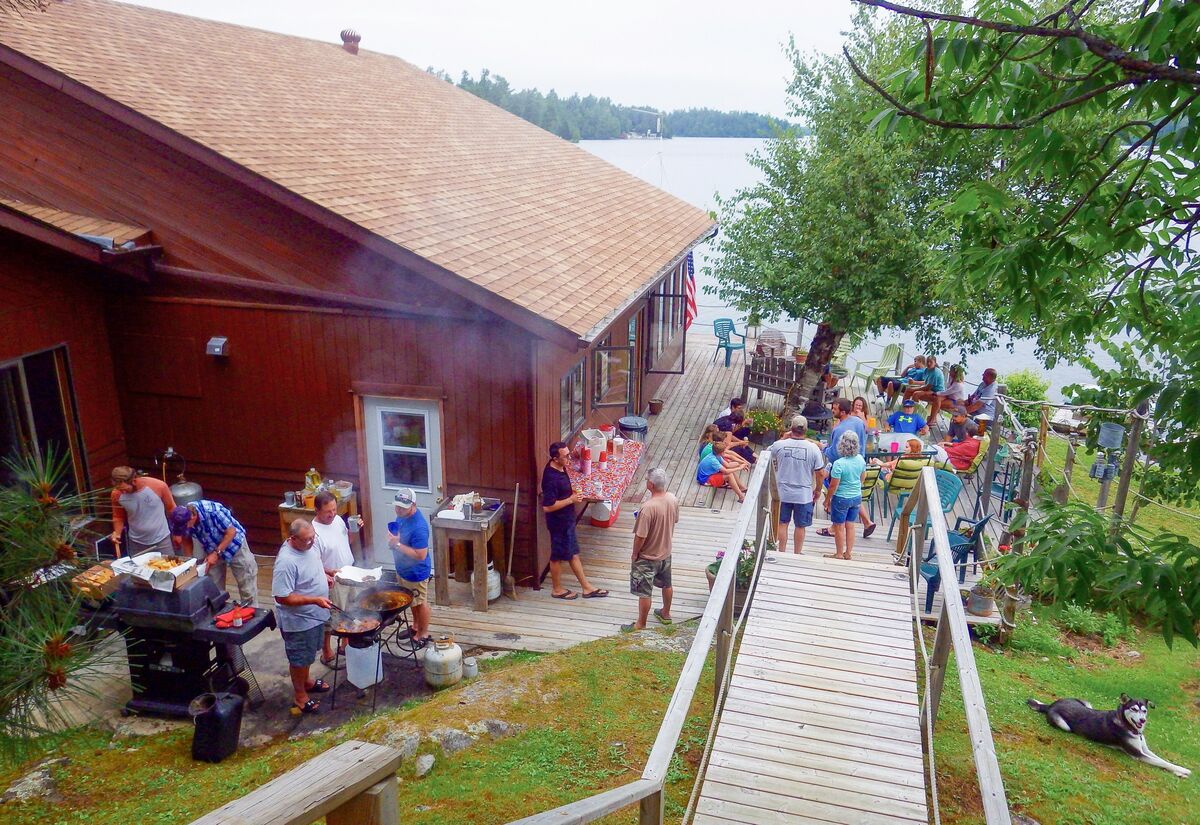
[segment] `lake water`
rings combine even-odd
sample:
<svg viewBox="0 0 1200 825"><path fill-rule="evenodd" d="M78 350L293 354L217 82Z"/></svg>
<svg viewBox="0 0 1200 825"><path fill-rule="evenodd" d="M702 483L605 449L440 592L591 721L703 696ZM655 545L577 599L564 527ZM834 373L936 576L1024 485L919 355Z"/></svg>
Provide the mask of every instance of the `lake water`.
<svg viewBox="0 0 1200 825"><path fill-rule="evenodd" d="M715 193L728 197L739 189L757 183L761 175L747 162L746 155L767 142L759 139L677 138L663 141L641 140L581 141L580 145L588 151L702 209L716 210ZM985 367L993 366L1002 374L1024 368L1038 369L1051 380L1050 398L1061 401L1061 389L1067 385L1092 383L1090 373L1083 367L1072 364L1059 364L1047 371L1036 356L1034 341L1013 339L1011 352L1004 346L972 356L967 363L969 381L974 384ZM724 305L713 295L704 294L703 287L714 282L700 271L714 247L711 242L697 251L698 313L697 324L708 325L716 318L726 316L741 318L743 314ZM897 330L886 330L875 339L864 343L852 356L853 360L874 360L882 344L895 341L903 344L907 360L916 350L915 335ZM796 339L799 322L787 319L776 324L792 342ZM952 352L941 359L945 364L957 360ZM811 324L805 332L806 344L811 340ZM1109 363L1102 353L1097 358L1102 363Z"/></svg>

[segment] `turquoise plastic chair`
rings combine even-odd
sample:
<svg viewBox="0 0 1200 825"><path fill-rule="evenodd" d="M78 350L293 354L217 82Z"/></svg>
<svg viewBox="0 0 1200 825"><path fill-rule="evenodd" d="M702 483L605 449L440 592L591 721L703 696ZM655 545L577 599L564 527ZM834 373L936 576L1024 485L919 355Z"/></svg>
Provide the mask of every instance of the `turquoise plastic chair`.
<svg viewBox="0 0 1200 825"><path fill-rule="evenodd" d="M964 486L962 480L954 473L939 469L935 471L935 476L943 515L951 511ZM893 516L893 521L888 534L888 540L890 541L895 522L899 518L907 494L902 494L897 503ZM909 522L910 528L915 522L915 512L909 515ZM931 529L931 523L927 520L926 530L927 534Z"/></svg>
<svg viewBox="0 0 1200 825"><path fill-rule="evenodd" d="M720 350L725 349L725 367L730 367L732 351L739 350L743 351L743 358L745 362L746 335L736 331L734 321L729 318L719 318L714 321L714 334L717 339L717 346L713 359L714 363ZM733 343L730 339L734 336L741 337L741 343Z"/></svg>
<svg viewBox="0 0 1200 825"><path fill-rule="evenodd" d="M955 566L958 570L959 583L965 583L966 564L969 557L973 554L974 558L973 570L977 570L978 565L984 553L984 531L992 515L988 515L979 520L974 522L969 518L961 516L957 519L953 529L948 535L950 548ZM959 530L966 525L970 525L970 536L964 536ZM933 555L934 543L931 539L929 546L929 554L927 558Z"/></svg>

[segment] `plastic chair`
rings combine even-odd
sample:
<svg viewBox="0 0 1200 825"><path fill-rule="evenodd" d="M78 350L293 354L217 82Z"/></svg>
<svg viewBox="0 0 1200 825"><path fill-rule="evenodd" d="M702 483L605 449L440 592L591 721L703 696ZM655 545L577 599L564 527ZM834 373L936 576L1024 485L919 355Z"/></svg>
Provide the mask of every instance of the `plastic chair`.
<svg viewBox="0 0 1200 825"><path fill-rule="evenodd" d="M918 575L927 582L927 588L924 611L927 615L932 613L933 600L941 583L940 575L940 568L936 560L935 554L931 545L930 551L918 567Z"/></svg>
<svg viewBox="0 0 1200 825"><path fill-rule="evenodd" d="M935 473L941 508L943 514L950 512L963 488L962 480L955 474L938 468ZM890 540L896 520L900 517L903 503L908 494L904 493L899 499L893 515L892 523L889 527L888 539ZM915 521L915 512L909 516L910 527ZM931 526L930 521L927 520L927 532Z"/></svg>
<svg viewBox="0 0 1200 825"><path fill-rule="evenodd" d="M976 571L984 551L983 539L985 528L992 516L988 515L973 523L970 518L961 516L956 520L953 531L949 533L949 544L954 563L959 572L959 582L964 584L965 578L967 557L974 555L973 572ZM965 535L959 531L965 525L970 525L970 535ZM934 545L931 539L929 547L932 555Z"/></svg>
<svg viewBox="0 0 1200 825"><path fill-rule="evenodd" d="M929 465L929 458L925 456L915 456L913 457L901 457L897 462L895 467L885 482L883 490L884 502L884 510L888 508L888 498L890 494L895 494L897 498L895 508L892 513L892 524L889 528L888 539L890 541L895 522L899 517L906 499L913 489L920 477L920 473L923 468Z"/></svg>
<svg viewBox="0 0 1200 825"><path fill-rule="evenodd" d="M862 484L862 503L868 507L870 521L874 522L875 516L874 493L878 485L881 472L881 468L877 465L867 466Z"/></svg>
<svg viewBox="0 0 1200 825"><path fill-rule="evenodd" d="M874 362L861 361L857 364L852 384L861 378L863 382L861 388L864 394L869 395L874 387L876 379L895 371L897 361L902 354L901 345L892 342L884 347L878 360Z"/></svg>
<svg viewBox="0 0 1200 825"><path fill-rule="evenodd" d="M744 333L737 333L733 319L727 318L719 318L714 321L714 334L717 339L717 344L713 359L714 363L721 349L725 349L725 368L730 366L732 351L741 350L745 362L746 337ZM733 335L742 338L741 343L734 343L730 340Z"/></svg>

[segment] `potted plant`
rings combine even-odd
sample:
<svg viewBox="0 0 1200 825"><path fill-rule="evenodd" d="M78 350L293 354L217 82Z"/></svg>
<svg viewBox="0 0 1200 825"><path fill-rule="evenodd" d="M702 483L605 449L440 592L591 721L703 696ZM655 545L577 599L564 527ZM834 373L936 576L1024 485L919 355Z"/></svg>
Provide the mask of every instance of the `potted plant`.
<svg viewBox="0 0 1200 825"><path fill-rule="evenodd" d="M761 445L771 444L777 439L782 426L782 422L779 415L770 410L762 408L755 408L747 411L744 424L750 429L750 440Z"/></svg>
<svg viewBox="0 0 1200 825"><path fill-rule="evenodd" d="M798 346L793 348L792 355L796 363L801 364L805 363L808 354L807 350Z"/></svg>
<svg viewBox="0 0 1200 825"><path fill-rule="evenodd" d="M751 577L753 575L756 559L754 544L751 540L744 540L736 565L736 584L734 596L734 609L735 615L740 615L744 605ZM711 591L715 582L718 571L725 554L723 550L717 552L715 561L709 564L705 569L709 590Z"/></svg>
<svg viewBox="0 0 1200 825"><path fill-rule="evenodd" d="M661 413L665 402L662 399L654 398L649 400L648 404L649 406L649 411L651 415L657 415Z"/></svg>
<svg viewBox="0 0 1200 825"><path fill-rule="evenodd" d="M1000 594L1003 584L991 573L985 573L980 579L973 584L967 594L966 610L973 615L982 616L991 616L995 611L997 598Z"/></svg>
<svg viewBox="0 0 1200 825"><path fill-rule="evenodd" d="M761 315L756 311L751 311L748 315L746 321L746 328L747 336L751 338L757 338L761 324Z"/></svg>

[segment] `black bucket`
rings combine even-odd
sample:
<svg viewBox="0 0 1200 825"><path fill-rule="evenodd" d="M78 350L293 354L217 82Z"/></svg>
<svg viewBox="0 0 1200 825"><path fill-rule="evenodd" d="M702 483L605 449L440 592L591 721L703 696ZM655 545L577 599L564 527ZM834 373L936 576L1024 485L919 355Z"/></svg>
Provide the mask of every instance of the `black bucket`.
<svg viewBox="0 0 1200 825"><path fill-rule="evenodd" d="M202 693L189 704L189 713L193 718L195 726L192 747L192 759L216 763L221 761L236 752L238 745L245 698L233 693Z"/></svg>

